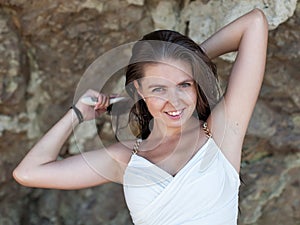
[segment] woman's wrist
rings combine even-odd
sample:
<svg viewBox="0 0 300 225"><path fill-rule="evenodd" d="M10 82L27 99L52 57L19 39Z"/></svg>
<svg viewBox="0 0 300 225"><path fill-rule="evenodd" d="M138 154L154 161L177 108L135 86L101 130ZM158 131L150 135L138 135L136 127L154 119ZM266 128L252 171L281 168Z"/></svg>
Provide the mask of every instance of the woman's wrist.
<svg viewBox="0 0 300 225"><path fill-rule="evenodd" d="M79 123L79 124L83 122L84 122L84 118L80 110L74 105L73 104L70 108L74 113L76 116Z"/></svg>
<svg viewBox="0 0 300 225"><path fill-rule="evenodd" d="M79 125L81 123L72 105L69 109L68 113L71 118L71 120L73 127Z"/></svg>

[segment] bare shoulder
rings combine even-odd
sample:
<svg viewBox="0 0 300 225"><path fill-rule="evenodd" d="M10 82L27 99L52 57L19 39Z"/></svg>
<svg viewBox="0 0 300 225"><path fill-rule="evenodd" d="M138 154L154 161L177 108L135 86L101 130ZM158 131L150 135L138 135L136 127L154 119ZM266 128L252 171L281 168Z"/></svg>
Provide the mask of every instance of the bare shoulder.
<svg viewBox="0 0 300 225"><path fill-rule="evenodd" d="M127 141L118 142L114 144L113 144L106 148L107 152L117 161L125 166L127 165L129 161L132 154L132 150L135 143L135 141L133 140L129 140Z"/></svg>

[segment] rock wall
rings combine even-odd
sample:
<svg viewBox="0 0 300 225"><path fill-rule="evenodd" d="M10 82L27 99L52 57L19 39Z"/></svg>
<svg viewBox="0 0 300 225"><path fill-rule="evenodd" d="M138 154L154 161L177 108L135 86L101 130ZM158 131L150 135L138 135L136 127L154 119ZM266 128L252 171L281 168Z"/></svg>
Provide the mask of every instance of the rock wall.
<svg viewBox="0 0 300 225"><path fill-rule="evenodd" d="M142 35L155 29L174 29L186 34L199 42L221 26L254 7L258 7L264 10L268 18L270 27L268 55L266 73L259 100L249 127L243 150L242 175L244 183L241 187L239 225L252 224L258 225L279 224L291 225L300 224L300 63L300 3L295 0L282 1L278 0L225 1L209 0L162 0L108 0L104 1L90 0L73 0L69 1L53 0L27 1L23 0L0 0L0 195L0 225L37 224L49 225L78 224L131 224L129 215L125 206L121 185L109 184L98 187L75 191L64 191L27 188L16 184L11 175L13 169L39 137L55 123L68 109L73 100L77 85L88 66L99 56L119 45L139 39ZM77 147L91 148L99 138L98 133L106 143L113 141L111 129L107 119L103 118L97 125L100 129L93 132L86 132L87 128L80 126L76 131L81 136L80 143L75 143L74 138L63 146L61 156L78 153ZM222 84L226 83L234 55L228 55L216 60ZM116 86L121 82L116 78L110 82Z"/></svg>

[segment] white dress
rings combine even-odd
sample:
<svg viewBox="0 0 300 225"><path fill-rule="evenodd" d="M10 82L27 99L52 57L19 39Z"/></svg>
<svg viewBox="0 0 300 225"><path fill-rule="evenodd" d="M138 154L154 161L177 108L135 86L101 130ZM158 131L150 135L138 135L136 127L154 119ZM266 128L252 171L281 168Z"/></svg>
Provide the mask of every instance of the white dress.
<svg viewBox="0 0 300 225"><path fill-rule="evenodd" d="M226 158L211 136L207 141L180 171L174 177L146 159L136 154L132 155L124 174L124 192L126 201L134 224L137 225L236 225L238 213L238 197L240 182L239 176L237 172Z"/></svg>

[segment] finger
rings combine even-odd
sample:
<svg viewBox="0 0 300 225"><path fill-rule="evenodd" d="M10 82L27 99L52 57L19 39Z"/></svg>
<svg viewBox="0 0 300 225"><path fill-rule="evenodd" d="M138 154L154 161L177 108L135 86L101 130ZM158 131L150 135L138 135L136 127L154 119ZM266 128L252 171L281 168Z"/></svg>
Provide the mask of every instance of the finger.
<svg viewBox="0 0 300 225"><path fill-rule="evenodd" d="M98 101L95 106L94 109L96 110L101 109L105 109L107 108L109 104L109 100L108 96L101 94L98 97Z"/></svg>

